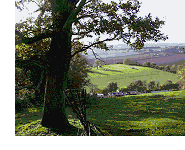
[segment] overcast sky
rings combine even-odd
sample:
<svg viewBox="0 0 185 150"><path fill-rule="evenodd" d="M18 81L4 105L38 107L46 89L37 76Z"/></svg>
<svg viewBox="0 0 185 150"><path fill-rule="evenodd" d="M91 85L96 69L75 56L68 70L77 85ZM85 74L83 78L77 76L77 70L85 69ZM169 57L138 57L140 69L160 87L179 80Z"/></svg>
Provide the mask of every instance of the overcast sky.
<svg viewBox="0 0 185 150"><path fill-rule="evenodd" d="M165 34L163 35L168 35L169 39L165 41L160 41L157 43L185 43L185 30L184 26L185 24L184 17L185 11L184 13L185 0L142 0L138 1L143 3L141 5L140 11L137 15L143 17L150 13L154 20L154 17L159 17L160 20L166 21L165 23L160 30ZM37 5L33 3L29 3L29 5L25 4L28 8L28 9L29 10L25 9L21 12L15 8L15 22L19 22L22 18L23 21L29 16L37 17L39 13L32 13L37 9ZM123 44L122 40L118 41L113 41L107 43L115 45L119 44ZM91 38L89 39L83 40L85 44L89 44L86 42L91 41L92 43L93 39ZM103 0L103 2L108 3L112 0ZM107 36L102 36L101 39L106 39ZM156 43L153 41L149 41L145 43ZM119 2L119 0L114 0L115 2ZM125 0L122 1L125 2Z"/></svg>

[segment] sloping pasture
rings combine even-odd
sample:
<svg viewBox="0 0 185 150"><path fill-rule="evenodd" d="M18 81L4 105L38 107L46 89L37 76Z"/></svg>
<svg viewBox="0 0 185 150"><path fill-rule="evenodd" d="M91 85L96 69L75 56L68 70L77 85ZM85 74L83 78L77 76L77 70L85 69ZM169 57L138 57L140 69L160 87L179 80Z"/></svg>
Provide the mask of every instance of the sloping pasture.
<svg viewBox="0 0 185 150"><path fill-rule="evenodd" d="M180 80L178 79L176 74L173 74L168 72L155 69L146 67L137 66L133 66L121 64L113 64L111 65L103 65L102 68L98 69L95 68L97 67L92 68L91 73L88 73L89 77L87 78L90 79L92 84L95 85L97 85L99 89L102 89L108 86L108 81L109 83L113 82L117 82L119 88L126 87L132 82L139 80L143 81L146 80L146 84L148 85L149 81L159 81L160 85L165 83L168 80L166 79L173 81L171 82L176 82ZM89 93L90 89L90 87L85 87L88 93ZM138 70L129 68L131 67L138 68ZM105 70L106 67L106 72Z"/></svg>
<svg viewBox="0 0 185 150"><path fill-rule="evenodd" d="M174 92L168 92L153 94L147 94L128 96L116 98L112 98L102 99L100 103L98 103L96 107L89 109L88 115L91 122L98 125L103 129L109 132L110 134L118 136L119 135L185 135L185 108L184 110L185 104L185 91L181 91L173 93Z"/></svg>

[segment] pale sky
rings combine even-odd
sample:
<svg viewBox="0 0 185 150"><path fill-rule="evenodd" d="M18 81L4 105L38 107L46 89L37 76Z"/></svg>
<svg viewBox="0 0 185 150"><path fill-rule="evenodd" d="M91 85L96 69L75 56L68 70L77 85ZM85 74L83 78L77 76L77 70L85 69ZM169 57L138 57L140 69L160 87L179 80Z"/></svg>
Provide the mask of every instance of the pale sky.
<svg viewBox="0 0 185 150"><path fill-rule="evenodd" d="M142 2L140 9L140 11L137 16L139 16L143 17L149 14L150 13L154 20L154 17L158 17L161 20L166 21L165 23L160 30L164 35L168 35L169 39L165 41L160 41L157 43L185 43L185 30L184 26L185 26L184 16L185 12L184 13L185 0L139 0L139 2ZM27 14L30 13L34 13L32 15L33 16L33 17L37 17L39 13L35 13L32 12L37 9L37 5L33 3L29 3L29 5L25 4L28 8L28 9L29 10L25 9L21 12L15 8L15 21L16 23L20 21L22 18L23 22L26 18L26 17L31 16L31 14ZM121 39L120 41L110 41L107 43L111 45L124 44ZM86 38L86 40L83 40L85 44L89 44L86 42L90 41L93 42L93 38ZM101 36L101 40L106 39L107 36ZM112 0L103 0L103 2L108 3ZM145 43L156 43L153 41L148 41ZM119 3L119 0L113 0L118 3ZM125 0L122 1L125 2Z"/></svg>

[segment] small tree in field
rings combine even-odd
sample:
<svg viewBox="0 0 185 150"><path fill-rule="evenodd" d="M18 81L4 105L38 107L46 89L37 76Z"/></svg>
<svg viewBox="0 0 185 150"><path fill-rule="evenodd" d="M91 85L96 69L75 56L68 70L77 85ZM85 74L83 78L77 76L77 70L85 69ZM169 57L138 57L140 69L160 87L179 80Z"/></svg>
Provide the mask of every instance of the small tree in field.
<svg viewBox="0 0 185 150"><path fill-rule="evenodd" d="M148 88L151 92L155 86L155 81L150 81L148 84Z"/></svg>
<svg viewBox="0 0 185 150"><path fill-rule="evenodd" d="M182 85L182 89L185 89L185 63L181 65L178 65L177 69L177 73L175 74L177 74L179 79L180 79L178 83L180 83Z"/></svg>
<svg viewBox="0 0 185 150"><path fill-rule="evenodd" d="M94 62L94 66L96 66L98 70L98 66L100 66L101 65L102 67L102 62L101 61L96 59Z"/></svg>
<svg viewBox="0 0 185 150"><path fill-rule="evenodd" d="M126 65L130 65L132 63L131 59L128 58L126 59L122 62Z"/></svg>
<svg viewBox="0 0 185 150"><path fill-rule="evenodd" d="M116 81L115 83L113 82L111 83L109 83L107 87L108 91L111 92L116 92L117 88L118 90L117 83Z"/></svg>

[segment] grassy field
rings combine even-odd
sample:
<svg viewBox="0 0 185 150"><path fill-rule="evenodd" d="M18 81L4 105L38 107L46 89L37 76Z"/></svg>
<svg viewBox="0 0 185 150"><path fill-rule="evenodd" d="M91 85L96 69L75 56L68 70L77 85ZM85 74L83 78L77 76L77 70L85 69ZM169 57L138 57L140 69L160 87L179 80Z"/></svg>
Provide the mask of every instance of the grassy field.
<svg viewBox="0 0 185 150"><path fill-rule="evenodd" d="M117 82L119 88L127 87L132 82L139 80L143 81L146 80L146 84L148 85L149 81L159 81L160 85L165 83L168 80L166 79L173 81L171 82L175 82L179 81L176 74L173 74L168 72L155 69L146 67L136 66L132 66L121 64L114 64L110 65L103 65L102 68L98 69L95 67L92 68L91 73L88 73L89 77L87 78L90 79L92 84L95 85L97 85L97 88L102 89L103 89L108 86L108 81L109 83L113 82ZM87 93L91 92L90 91L90 87L86 87ZM132 67L138 68L138 70L129 68ZM106 71L104 70L106 67ZM156 85L158 84L156 83L155 83Z"/></svg>
<svg viewBox="0 0 185 150"><path fill-rule="evenodd" d="M88 113L93 123L98 125L110 133L110 134L118 136L119 135L159 135L157 136L164 135L185 135L185 123L184 125L185 117L184 107L185 99L185 91L177 92L167 92L155 94L144 94L136 96L128 96L116 98L102 99L100 103Z"/></svg>
<svg viewBox="0 0 185 150"><path fill-rule="evenodd" d="M172 136L181 135L185 135L185 108L184 110L185 102L185 91L178 91L174 92L163 92L161 93L136 95L114 98L101 99L96 105L88 107L87 110L87 119L96 125L101 128L106 135L120 136L129 135L140 136L146 135L150 136L154 135L161 136L174 135ZM42 107L38 108L30 108L21 113L15 113L15 135L39 135L58 136L57 134L46 128L41 126L40 123L42 116ZM73 113L70 108L65 110L69 119L69 122L81 131L82 127L79 123L79 121L74 113ZM68 135L77 135L77 132L74 132Z"/></svg>
<svg viewBox="0 0 185 150"><path fill-rule="evenodd" d="M103 132L107 135L185 135L185 123L184 125L185 117L185 90L182 91L164 92L159 93L135 95L116 98L112 98L102 99L87 108L87 119L102 129ZM109 83L113 82L117 82L119 88L126 87L132 82L138 80L155 81L159 81L160 84L164 84L168 79L174 82L178 81L177 75L163 71L145 67L135 66L134 67L140 70L131 69L130 66L122 64L114 64L112 65L105 65L100 69L92 68L92 72L88 74L92 84L97 85L99 89L105 88ZM40 123L42 117L43 111L43 106L36 108L26 108L23 112L19 113L15 113L15 135L40 135L57 136L57 134L49 129L41 126ZM66 108L66 111L70 124L74 126L79 129L79 133L82 133L82 126L76 116L76 114L71 111L71 108ZM70 133L65 135L78 135L76 130ZM87 87L87 93L91 90ZM106 67L106 71L104 70Z"/></svg>

